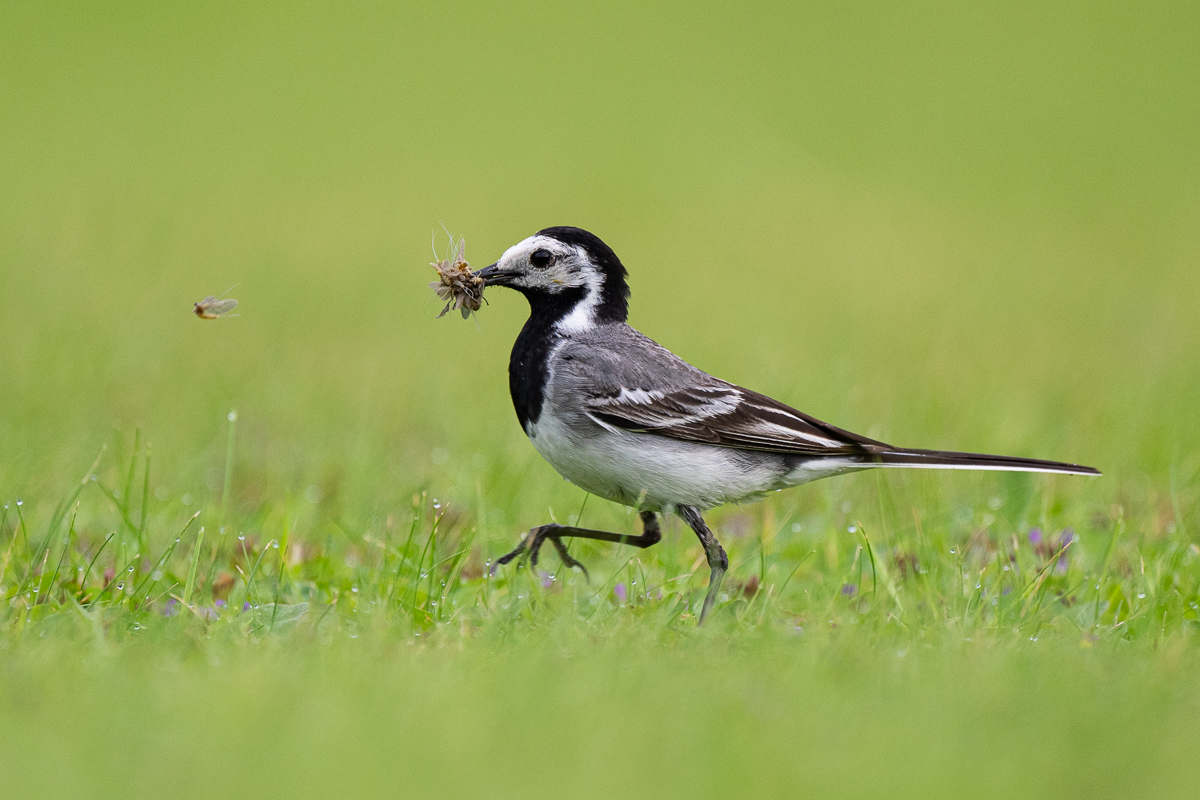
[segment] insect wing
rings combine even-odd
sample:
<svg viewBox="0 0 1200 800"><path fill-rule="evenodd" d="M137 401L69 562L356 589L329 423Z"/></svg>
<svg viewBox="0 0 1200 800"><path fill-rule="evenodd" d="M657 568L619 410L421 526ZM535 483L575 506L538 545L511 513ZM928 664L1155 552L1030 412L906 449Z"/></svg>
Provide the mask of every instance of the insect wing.
<svg viewBox="0 0 1200 800"><path fill-rule="evenodd" d="M217 317L228 313L234 309L238 304L237 299L225 299L223 300L217 300L211 303L207 304L204 310L208 314Z"/></svg>

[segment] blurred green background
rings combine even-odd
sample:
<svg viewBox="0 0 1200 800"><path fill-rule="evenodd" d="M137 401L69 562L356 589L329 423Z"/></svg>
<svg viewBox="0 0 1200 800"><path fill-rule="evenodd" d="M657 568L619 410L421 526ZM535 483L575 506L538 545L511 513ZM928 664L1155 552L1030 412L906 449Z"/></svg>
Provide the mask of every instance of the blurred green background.
<svg viewBox="0 0 1200 800"><path fill-rule="evenodd" d="M1139 510L1130 530L1185 549L1196 526L1200 463L1200 9L1193 3L1009 3L1000 8L938 2L724 6L719 4L11 3L0 8L0 500L23 498L30 521L44 524L105 445L99 474L119 485L138 429L151 446L153 511L168 526L221 500L228 411L239 411L232 515L239 525L263 526L277 507L292 509L300 541L407 513L416 490L468 508L492 558L529 526L578 511L583 494L561 481L524 440L507 397L507 353L527 311L519 295L492 290L477 320L434 319L430 239L449 227L479 267L540 227L569 223L598 233L631 270L632 324L703 369L773 396L838 425L901 445L1008 453L1097 465L1105 479L1056 481L1060 515L1087 535L1107 528L1112 506ZM983 757L1003 762L1013 741L1038 751L1071 734L1091 696L1064 695L1070 675L1022 697L1030 676L1059 660L977 671L970 655L935 661L895 695L875 694L872 650L844 707L818 692L810 737L842 717L884 714L855 757L869 763L956 669L964 688L950 717L919 718L934 761L973 758L953 731L978 727ZM294 690L248 716L264 739L243 745L271 760L271 717L304 726L281 710L340 674L422 683L447 674L470 684L494 655L502 676L533 692L538 659L501 639L456 674L423 661L402 679L371 666L379 653L283 673ZM134 707L172 689L120 679L134 655L115 655L99 673L63 664L66 647L5 661L14 685L36 694L42 664L86 706L110 681ZM888 476L900 506L981 507L990 495L1031 486L1025 478ZM876 478L862 475L791 492L763 504L765 519L842 500L874 506ZM1061 731L1037 715L1000 720L969 691L999 679L1027 710L1065 697ZM755 743L771 739L772 723L700 714L670 736L697 735L714 754L724 725ZM1147 655L1150 693L1138 726L1177 706L1179 672ZM770 694L784 673L710 643L697 651ZM624 677L592 733L616 736L646 698ZM496 711L521 736L576 708L553 703ZM155 713L127 723L150 738L173 720L219 738L220 722L189 715L186 702L174 717ZM12 735L71 726L69 708L24 714L16 687ZM240 317L201 323L191 303L234 285ZM593 653L551 637L547 649L597 658L617 670L658 646ZM221 679L198 667L179 685L193 697L223 696ZM203 639L166 639L157 656L167 675ZM271 659L234 650L250 685L269 686ZM664 791L674 770L641 765L628 789ZM718 692L692 663L662 696L683 700L692 685ZM1088 674L1098 696L1141 673L1112 666ZM593 500L589 525L629 528L625 510ZM373 691L356 677L345 691L346 708L371 708ZM96 501L80 510L82 523L101 530L112 511ZM563 676L603 694L605 668ZM912 765L899 750L878 760L873 776ZM63 758L72 761L105 731L87 729ZM730 775L768 773L754 760L734 762ZM553 751L523 754L552 776ZM1072 774L1090 774L1092 760L1064 755ZM804 785L790 772L762 792ZM646 739L667 733L649 723L628 728ZM1133 728L1124 706L1103 718ZM774 665L790 645L764 645ZM854 771L848 741L835 761Z"/></svg>
<svg viewBox="0 0 1200 800"><path fill-rule="evenodd" d="M442 225L467 238L467 256L480 265L543 225L574 224L595 231L621 254L632 274L632 323L707 370L754 387L846 427L875 431L903 445L1020 452L1163 478L1173 454L1194 451L1200 237L1200 62L1195 5L1128 7L1013 5L1003 12L933 4L881 4L843 11L795 4L742 9L659 6L286 5L8 4L0 37L0 193L2 476L6 494L42 495L85 467L111 432L143 427L174 493L221 460L203 455L229 408L237 407L256 449L243 454L266 494L304 486L325 469L346 470L364 498L420 480L446 481L429 453L446 447L451 471L476 450L534 464L506 399L506 355L526 310L520 297L495 291L477 323L431 319L439 307L426 287L431 237ZM189 314L190 303L235 284L242 318L205 325ZM529 477L541 487L557 480L540 463Z"/></svg>

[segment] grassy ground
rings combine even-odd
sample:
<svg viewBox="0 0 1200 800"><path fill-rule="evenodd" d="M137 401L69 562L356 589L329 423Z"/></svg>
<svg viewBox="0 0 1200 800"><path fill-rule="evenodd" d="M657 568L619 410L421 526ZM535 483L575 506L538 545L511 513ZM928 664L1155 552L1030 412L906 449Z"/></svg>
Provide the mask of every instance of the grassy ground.
<svg viewBox="0 0 1200 800"><path fill-rule="evenodd" d="M745 13L688 7L429 7L63 6L12 3L0 10L0 537L0 771L7 794L292 792L300 794L655 795L1182 796L1196 781L1200 491L1200 283L1197 14L1193 6L958 9L915 4L836 12L796 6ZM564 572L549 550L536 570L487 570L532 525L554 519L632 533L636 518L561 481L524 440L507 400L506 356L526 311L519 297L494 290L477 320L435 319L429 236L442 223L467 237L467 258L480 265L546 224L581 224L607 239L631 270L634 324L697 365L839 424L900 445L1000 452L1097 465L1104 479L919 472L845 476L710 514L733 562L721 604L705 630L690 615L707 582L700 548L676 520L649 552L574 543L593 580ZM235 284L241 317L202 323L190 303Z"/></svg>

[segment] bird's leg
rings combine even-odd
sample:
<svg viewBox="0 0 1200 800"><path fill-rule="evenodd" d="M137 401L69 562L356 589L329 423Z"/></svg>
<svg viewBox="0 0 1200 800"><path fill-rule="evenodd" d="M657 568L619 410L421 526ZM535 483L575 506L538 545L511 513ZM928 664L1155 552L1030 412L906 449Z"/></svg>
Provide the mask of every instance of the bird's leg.
<svg viewBox="0 0 1200 800"><path fill-rule="evenodd" d="M704 548L706 559L711 571L710 582L698 621L698 625L703 625L719 590L724 575L728 567L728 557L715 536L707 526L698 510L690 506L679 506L676 511L695 532Z"/></svg>
<svg viewBox="0 0 1200 800"><path fill-rule="evenodd" d="M527 557L533 566L537 565L540 548L545 541L549 540L566 566L578 568L588 575L586 568L579 562L570 556L561 540L566 537L584 538L630 545L644 549L657 543L662 539L657 516L653 511L642 511L640 515L643 523L643 533L639 535L630 535L552 524L542 525L531 530L514 550L497 560L492 571L528 551Z"/></svg>

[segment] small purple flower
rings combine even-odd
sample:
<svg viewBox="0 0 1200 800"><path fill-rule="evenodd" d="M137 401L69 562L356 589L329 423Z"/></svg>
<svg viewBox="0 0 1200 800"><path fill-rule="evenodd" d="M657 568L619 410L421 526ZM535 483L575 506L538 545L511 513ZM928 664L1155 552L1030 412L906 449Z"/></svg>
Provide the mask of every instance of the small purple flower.
<svg viewBox="0 0 1200 800"><path fill-rule="evenodd" d="M179 601L174 598L170 598L167 602L161 614L166 617L171 617L176 616L179 612Z"/></svg>
<svg viewBox="0 0 1200 800"><path fill-rule="evenodd" d="M540 584L543 589L548 589L553 585L554 579L548 572L542 571L539 570L539 580Z"/></svg>
<svg viewBox="0 0 1200 800"><path fill-rule="evenodd" d="M1061 552L1054 564L1054 573L1058 575L1066 574L1069 567L1069 551L1063 550L1076 539L1073 528L1065 528L1056 535L1045 537L1040 529L1034 528L1029 531L1028 537L1035 553L1044 558L1048 559Z"/></svg>
<svg viewBox="0 0 1200 800"><path fill-rule="evenodd" d="M219 619L219 614L214 608L208 607L198 607L196 610L197 614L203 619L210 621L214 621Z"/></svg>
<svg viewBox="0 0 1200 800"><path fill-rule="evenodd" d="M222 609L227 606L227 602L223 599L218 598L214 602L214 607L218 609Z"/></svg>
<svg viewBox="0 0 1200 800"><path fill-rule="evenodd" d="M844 597L852 598L856 596L858 592L858 588L856 584L850 583L846 583L841 588L840 592Z"/></svg>
<svg viewBox="0 0 1200 800"><path fill-rule="evenodd" d="M619 603L623 604L627 602L628 595L626 587L624 583L618 583L613 587L613 592Z"/></svg>
<svg viewBox="0 0 1200 800"><path fill-rule="evenodd" d="M1052 549L1053 553L1063 551L1056 561L1054 570L1055 574L1061 575L1066 574L1069 568L1069 559L1070 549L1064 550L1067 546L1075 541L1075 534L1073 528L1068 527L1061 531L1056 540L1052 541Z"/></svg>
<svg viewBox="0 0 1200 800"><path fill-rule="evenodd" d="M249 601L245 601L243 605L242 610L243 612L248 611L251 609L251 605Z"/></svg>

